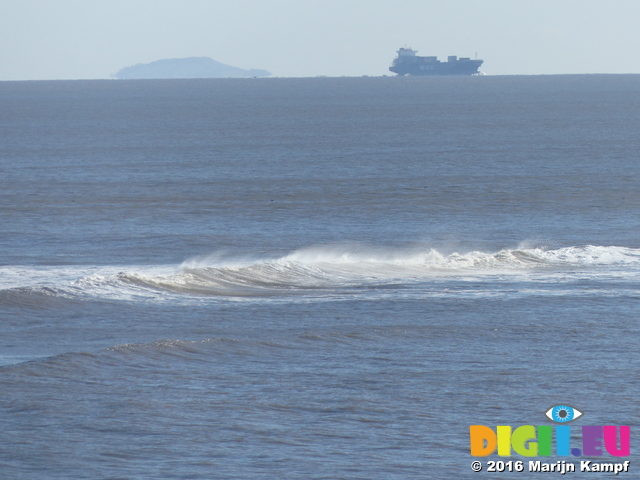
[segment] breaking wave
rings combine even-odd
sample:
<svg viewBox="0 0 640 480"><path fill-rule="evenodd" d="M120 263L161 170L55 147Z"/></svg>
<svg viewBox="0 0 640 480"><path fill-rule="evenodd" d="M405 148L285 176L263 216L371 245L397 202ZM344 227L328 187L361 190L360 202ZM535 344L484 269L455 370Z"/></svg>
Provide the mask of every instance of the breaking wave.
<svg viewBox="0 0 640 480"><path fill-rule="evenodd" d="M533 276L602 275L638 275L640 271L640 249L614 246L578 246L555 249L527 248L506 249L490 253L478 251L444 253L435 249L398 249L351 245L315 247L300 249L279 257L244 259L214 255L189 259L178 267L131 267L113 273L113 266L103 271L94 266L91 273L69 283L36 286L42 296L58 295L75 297L84 294L102 297L115 297L131 299L157 297L167 294L203 296L250 297L319 294L420 284L438 279L468 279L481 280L488 277L523 275L529 278ZM14 295L21 291L36 287L20 285L12 290ZM70 273L66 271L60 278L69 279ZM38 280L44 280L40 271Z"/></svg>

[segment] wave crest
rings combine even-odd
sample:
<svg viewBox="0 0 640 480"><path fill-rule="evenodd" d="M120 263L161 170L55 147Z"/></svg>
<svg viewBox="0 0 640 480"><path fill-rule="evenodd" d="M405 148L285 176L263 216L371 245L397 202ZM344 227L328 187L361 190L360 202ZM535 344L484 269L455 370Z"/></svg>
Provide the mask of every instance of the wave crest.
<svg viewBox="0 0 640 480"><path fill-rule="evenodd" d="M149 276L142 273L120 274L120 280L134 285L196 295L221 295L238 296L277 295L315 290L328 290L350 288L367 288L388 284L422 281L437 277L497 275L585 268L601 266L640 266L640 249L595 246L569 247L553 250L538 248L506 249L491 253L476 251L445 254L435 249L423 250L382 249L358 246L314 247L297 250L279 258L248 260L224 260L218 257L201 257L188 260L174 274Z"/></svg>
<svg viewBox="0 0 640 480"><path fill-rule="evenodd" d="M118 272L112 267L92 267L91 273L69 283L69 271L57 278L52 273L51 282L42 283L41 275L35 284L0 291L0 303L21 303L29 292L40 293L39 297L62 296L75 298L87 295L109 298L134 300L163 298L166 293L195 296L251 297L334 293L422 283L441 278L479 280L483 277L509 275L565 276L570 272L581 272L591 276L623 272L627 275L637 275L640 271L640 249L614 246L577 246L554 249L521 247L493 252L476 251L447 253L435 249L405 248L380 248L361 245L305 247L279 257L267 258L226 258L221 255L191 258L178 267L154 266L131 268L125 267Z"/></svg>

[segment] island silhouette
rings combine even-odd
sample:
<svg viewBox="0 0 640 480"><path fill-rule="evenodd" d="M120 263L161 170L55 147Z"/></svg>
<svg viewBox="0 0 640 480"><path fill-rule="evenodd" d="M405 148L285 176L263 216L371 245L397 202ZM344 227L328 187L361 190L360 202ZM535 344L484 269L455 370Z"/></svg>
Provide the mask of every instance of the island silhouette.
<svg viewBox="0 0 640 480"><path fill-rule="evenodd" d="M269 76L272 74L266 70L256 69L250 69L248 70L224 64L212 59L208 57L190 57L188 58L164 59L155 61L150 63L133 65L123 68L113 75L116 79L177 79L200 78L239 78L262 77Z"/></svg>

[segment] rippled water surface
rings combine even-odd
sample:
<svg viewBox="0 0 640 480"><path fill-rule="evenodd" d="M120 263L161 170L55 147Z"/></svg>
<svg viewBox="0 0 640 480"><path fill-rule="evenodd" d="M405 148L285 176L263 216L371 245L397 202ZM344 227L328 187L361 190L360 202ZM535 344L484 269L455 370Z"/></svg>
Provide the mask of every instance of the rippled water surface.
<svg viewBox="0 0 640 480"><path fill-rule="evenodd" d="M469 425L551 425L543 413L555 404L569 404L583 411L571 441L580 443L579 425L631 425L631 471L637 471L635 440L639 373L640 228L640 78L631 74L527 77L281 79L155 81L0 82L0 468L0 477L13 479L126 478L324 478L329 479L490 478L470 470ZM578 459L553 456L550 461Z"/></svg>

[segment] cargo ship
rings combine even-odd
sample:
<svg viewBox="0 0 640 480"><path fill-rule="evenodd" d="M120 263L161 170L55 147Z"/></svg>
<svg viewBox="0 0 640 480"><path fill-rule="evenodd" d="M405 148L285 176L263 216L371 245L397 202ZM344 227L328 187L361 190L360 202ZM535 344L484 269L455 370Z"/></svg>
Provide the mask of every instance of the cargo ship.
<svg viewBox="0 0 640 480"><path fill-rule="evenodd" d="M397 52L398 56L393 61L392 65L389 70L401 76L406 75L422 76L437 75L468 75L479 74L478 69L482 64L484 60L453 56L449 56L447 62L441 62L434 56L421 57L416 55L417 51L410 48L400 48Z"/></svg>

